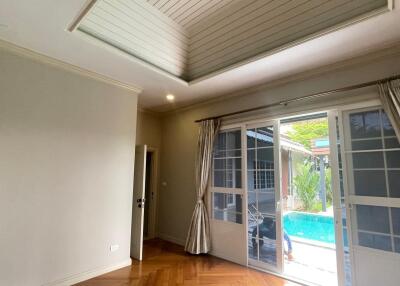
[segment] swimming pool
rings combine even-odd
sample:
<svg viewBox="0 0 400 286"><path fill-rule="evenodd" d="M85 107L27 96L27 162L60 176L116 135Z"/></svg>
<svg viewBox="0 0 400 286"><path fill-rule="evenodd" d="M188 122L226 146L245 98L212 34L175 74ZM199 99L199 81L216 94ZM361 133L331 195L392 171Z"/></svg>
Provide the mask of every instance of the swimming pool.
<svg viewBox="0 0 400 286"><path fill-rule="evenodd" d="M288 234L290 236L321 242L325 243L334 244L335 242L334 221L333 217L322 215L309 213L295 212L296 211L287 213L283 217L283 223L284 229Z"/></svg>

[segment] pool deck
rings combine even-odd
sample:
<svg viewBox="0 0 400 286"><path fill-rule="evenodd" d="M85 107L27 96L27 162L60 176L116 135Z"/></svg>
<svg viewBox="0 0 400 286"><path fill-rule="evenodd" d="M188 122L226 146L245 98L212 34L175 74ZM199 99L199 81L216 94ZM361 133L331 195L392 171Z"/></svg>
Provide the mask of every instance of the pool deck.
<svg viewBox="0 0 400 286"><path fill-rule="evenodd" d="M285 256L284 270L285 274L317 285L330 286L338 286L337 277L336 254L334 249L320 247L293 241L293 253L294 259L289 262Z"/></svg>

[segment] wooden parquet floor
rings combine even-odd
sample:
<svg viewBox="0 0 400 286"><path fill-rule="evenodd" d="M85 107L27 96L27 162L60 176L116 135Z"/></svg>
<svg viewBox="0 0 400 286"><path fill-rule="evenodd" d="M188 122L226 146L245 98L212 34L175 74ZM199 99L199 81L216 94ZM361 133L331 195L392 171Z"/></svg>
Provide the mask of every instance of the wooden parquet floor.
<svg viewBox="0 0 400 286"><path fill-rule="evenodd" d="M132 266L123 268L75 285L76 286L165 286L176 285L193 286L197 285L218 286L239 286L243 285L252 286L299 286L299 284L287 281L281 278L241 266L209 255L204 255L196 256L185 253L182 247L171 243L160 240L145 241L144 250L144 260L140 262L133 259Z"/></svg>

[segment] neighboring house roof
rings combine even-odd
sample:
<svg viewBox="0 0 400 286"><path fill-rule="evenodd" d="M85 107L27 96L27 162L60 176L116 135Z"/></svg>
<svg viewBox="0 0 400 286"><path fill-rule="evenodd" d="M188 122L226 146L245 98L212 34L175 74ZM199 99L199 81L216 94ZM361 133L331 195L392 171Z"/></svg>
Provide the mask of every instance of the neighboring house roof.
<svg viewBox="0 0 400 286"><path fill-rule="evenodd" d="M301 153L308 155L312 155L313 153L305 148L302 144L295 142L283 135L281 135L280 138L280 144L283 149ZM269 134L257 132L249 130L247 132L247 136L249 136L265 142L273 143L273 137Z"/></svg>
<svg viewBox="0 0 400 286"><path fill-rule="evenodd" d="M311 140L311 147L313 155L327 155L330 153L329 144L329 139L327 138L316 138Z"/></svg>

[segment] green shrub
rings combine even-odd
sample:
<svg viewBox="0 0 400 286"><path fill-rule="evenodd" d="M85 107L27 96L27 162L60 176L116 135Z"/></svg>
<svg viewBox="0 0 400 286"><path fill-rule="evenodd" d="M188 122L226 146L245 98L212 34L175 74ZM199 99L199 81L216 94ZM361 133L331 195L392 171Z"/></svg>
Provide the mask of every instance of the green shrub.
<svg viewBox="0 0 400 286"><path fill-rule="evenodd" d="M332 205L333 199L332 187L331 170L330 168L326 168L325 171L325 183L326 195L327 203L328 205Z"/></svg>
<svg viewBox="0 0 400 286"><path fill-rule="evenodd" d="M319 188L319 173L314 170L311 163L305 163L297 166L297 174L294 178L293 181L297 196L298 196L302 203L303 207L305 211L312 211L314 205L316 201L317 195Z"/></svg>

